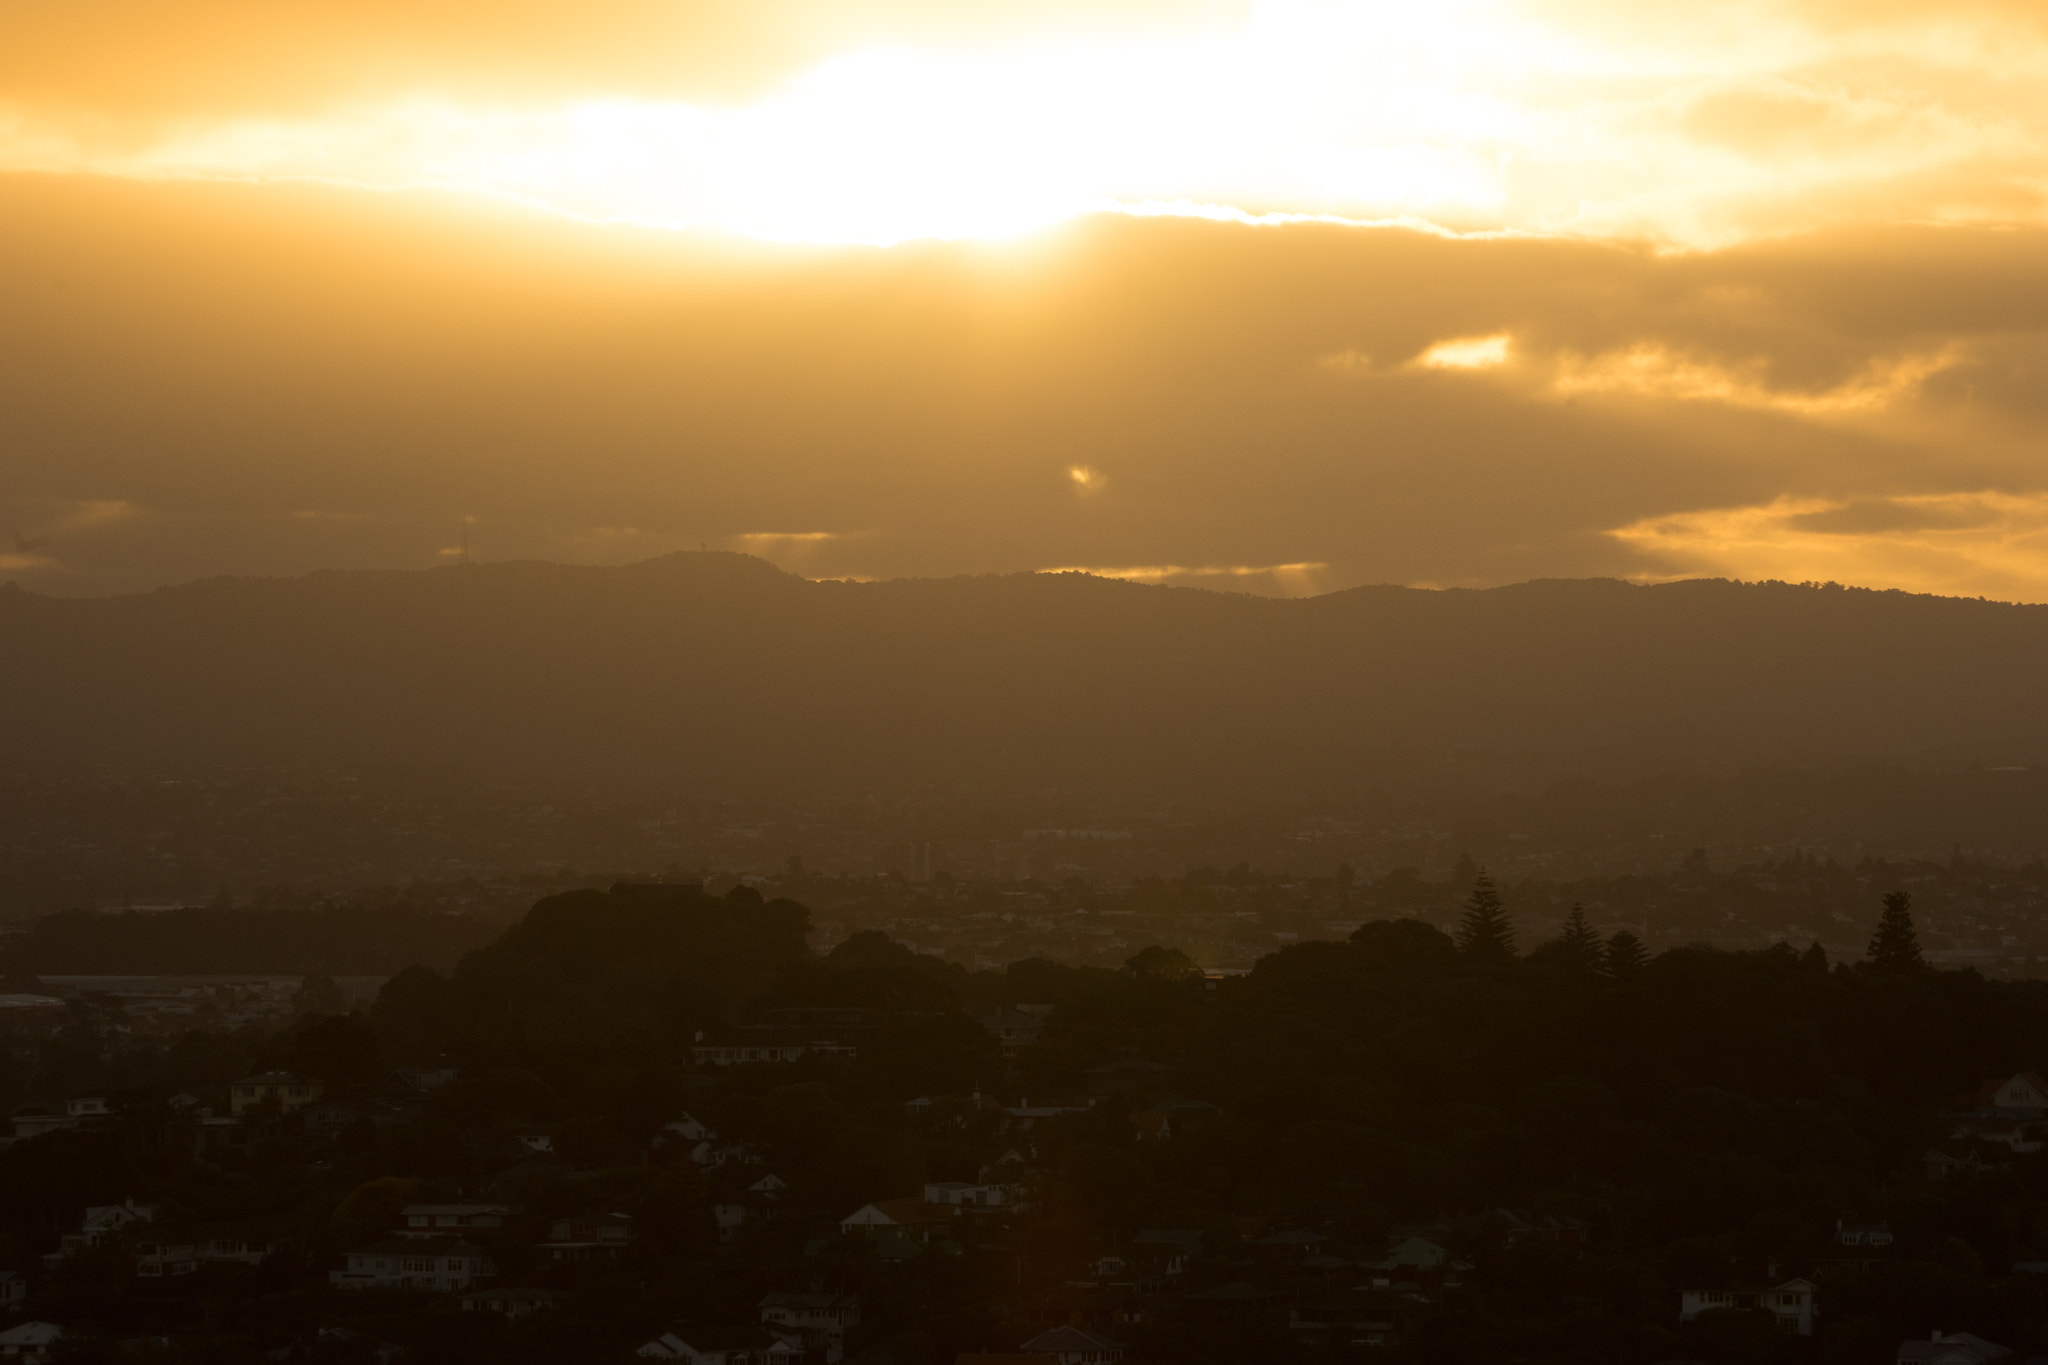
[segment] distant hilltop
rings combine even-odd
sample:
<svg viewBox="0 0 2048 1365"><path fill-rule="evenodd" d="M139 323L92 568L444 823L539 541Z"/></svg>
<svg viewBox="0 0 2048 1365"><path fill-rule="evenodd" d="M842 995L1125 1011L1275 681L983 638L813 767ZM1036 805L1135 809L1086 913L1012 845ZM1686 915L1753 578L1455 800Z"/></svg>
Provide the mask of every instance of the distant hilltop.
<svg viewBox="0 0 2048 1365"><path fill-rule="evenodd" d="M610 568L523 562L411 572L323 572L296 579L216 579L115 599L55 599L17 590L0 595L0 758L17 765L86 763L173 768L184 764L457 765L465 771L671 781L714 791L860 790L929 783L1010 788L1036 784L1145 793L1304 794L1400 781L1452 785L1883 760L2016 766L2048 760L2048 608L1851 589L1702 580L1643 587L1612 580L1546 580L1480 591L1367 587L1293 601L1127 583L1077 574L988 576L864 583L806 581L749 556L703 552Z"/></svg>

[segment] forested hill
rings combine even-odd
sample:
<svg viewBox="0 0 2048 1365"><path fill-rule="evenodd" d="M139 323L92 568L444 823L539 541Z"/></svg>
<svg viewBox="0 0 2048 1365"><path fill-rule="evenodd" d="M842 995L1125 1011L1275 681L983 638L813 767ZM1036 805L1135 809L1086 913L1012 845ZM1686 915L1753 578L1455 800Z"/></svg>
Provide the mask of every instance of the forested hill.
<svg viewBox="0 0 2048 1365"><path fill-rule="evenodd" d="M1421 775L1620 776L1652 769L1890 757L2012 765L2048 758L2048 608L1823 587L1696 581L1644 587L1609 580L1543 581L1483 591L1368 587L1297 601L1137 585L1075 574L858 583L804 581L744 555L679 554L617 569L521 563L408 572L324 572L297 579L218 579L127 597L79 600L0 590L0 760L36 762L416 764L787 790L814 783L870 789L901 783L1114 785L1164 793L1206 784L1245 792Z"/></svg>

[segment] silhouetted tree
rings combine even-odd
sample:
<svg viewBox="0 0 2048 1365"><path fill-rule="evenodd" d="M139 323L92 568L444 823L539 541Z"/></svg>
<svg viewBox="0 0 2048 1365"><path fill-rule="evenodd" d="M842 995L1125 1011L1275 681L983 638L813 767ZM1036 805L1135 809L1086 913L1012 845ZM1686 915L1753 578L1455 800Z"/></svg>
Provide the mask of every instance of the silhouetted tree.
<svg viewBox="0 0 2048 1365"><path fill-rule="evenodd" d="M1910 894L1902 891L1893 891L1884 896L1881 918L1867 950L1871 964L1879 970L1897 972L1916 970L1924 965L1910 913Z"/></svg>
<svg viewBox="0 0 2048 1365"><path fill-rule="evenodd" d="M1821 944L1816 939L1801 956L1801 967L1809 971L1824 975L1828 969L1827 955Z"/></svg>
<svg viewBox="0 0 2048 1365"><path fill-rule="evenodd" d="M1602 972L1611 980L1619 984L1628 982L1638 975L1647 963L1649 955L1641 940L1627 930L1616 932L1606 943Z"/></svg>
<svg viewBox="0 0 2048 1365"><path fill-rule="evenodd" d="M1582 906L1575 902L1557 942L1560 956L1572 968L1589 974L1598 970L1601 964L1601 941L1587 920Z"/></svg>
<svg viewBox="0 0 2048 1365"><path fill-rule="evenodd" d="M332 977L322 974L309 974L303 978L301 985L294 995L294 1008L300 1014L346 1014L348 1007L344 995Z"/></svg>
<svg viewBox="0 0 2048 1365"><path fill-rule="evenodd" d="M1482 870L1477 876L1465 906L1457 940L1460 951L1474 961L1507 961L1514 956L1514 930L1491 879Z"/></svg>
<svg viewBox="0 0 2048 1365"><path fill-rule="evenodd" d="M1186 953L1178 949L1153 945L1144 949L1126 961L1125 970L1133 976L1143 979L1170 980L1183 980L1199 972L1199 967Z"/></svg>
<svg viewBox="0 0 2048 1365"><path fill-rule="evenodd" d="M1433 925L1410 918L1367 921L1351 934L1350 941L1365 964L1376 969L1409 972L1438 972L1456 963L1456 946L1450 936Z"/></svg>

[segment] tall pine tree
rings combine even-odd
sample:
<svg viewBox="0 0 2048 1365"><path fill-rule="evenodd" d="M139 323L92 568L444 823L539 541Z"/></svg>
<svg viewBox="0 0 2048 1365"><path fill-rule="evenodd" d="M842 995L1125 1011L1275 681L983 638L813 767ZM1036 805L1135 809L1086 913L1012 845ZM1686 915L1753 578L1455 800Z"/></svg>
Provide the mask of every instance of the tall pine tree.
<svg viewBox="0 0 2048 1365"><path fill-rule="evenodd" d="M1457 940L1460 950L1472 961L1509 962L1514 956L1514 931L1492 881L1482 870L1478 875L1465 905Z"/></svg>
<svg viewBox="0 0 2048 1365"><path fill-rule="evenodd" d="M1919 969L1924 965L1910 913L1910 894L1894 890L1883 897L1883 909L1877 929L1870 942L1867 952L1872 965L1881 971L1907 972Z"/></svg>
<svg viewBox="0 0 2048 1365"><path fill-rule="evenodd" d="M1602 946L1600 938L1590 925L1580 904L1575 902L1557 941L1557 948L1564 962L1575 972L1590 975L1600 968L1602 957Z"/></svg>
<svg viewBox="0 0 2048 1365"><path fill-rule="evenodd" d="M1627 930L1617 932L1607 941L1602 966L1603 973L1617 984L1626 984L1638 976L1649 960L1648 952L1641 940Z"/></svg>

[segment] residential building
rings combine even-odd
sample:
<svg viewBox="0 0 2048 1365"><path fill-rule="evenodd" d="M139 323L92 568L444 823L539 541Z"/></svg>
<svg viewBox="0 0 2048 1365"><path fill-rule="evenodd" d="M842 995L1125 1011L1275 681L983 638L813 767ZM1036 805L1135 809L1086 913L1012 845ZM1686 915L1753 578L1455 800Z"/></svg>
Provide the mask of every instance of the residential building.
<svg viewBox="0 0 2048 1365"><path fill-rule="evenodd" d="M1938 1146L1928 1149L1923 1158L1923 1165L1929 1180L1947 1180L1959 1174L1975 1174L1989 1168L1976 1151L1965 1146Z"/></svg>
<svg viewBox="0 0 2048 1365"><path fill-rule="evenodd" d="M347 1289L382 1288L426 1289L441 1292L462 1291L496 1274L495 1265L481 1247L462 1241L431 1242L412 1240L395 1240L344 1253L345 1268L329 1273L332 1286Z"/></svg>
<svg viewBox="0 0 2048 1365"><path fill-rule="evenodd" d="M1040 1334L1022 1343L1018 1348L1021 1352L1048 1358L1060 1365L1110 1365L1122 1359L1125 1352L1123 1344L1097 1334L1069 1325L1063 1325Z"/></svg>
<svg viewBox="0 0 2048 1365"><path fill-rule="evenodd" d="M853 1046L834 1039L814 1037L801 1030L761 1026L747 1026L710 1040L700 1034L691 1049L694 1064L721 1067L746 1064L793 1062L807 1055L843 1058L852 1058L857 1051Z"/></svg>
<svg viewBox="0 0 2048 1365"><path fill-rule="evenodd" d="M1355 1350L1384 1348L1395 1344L1409 1301L1390 1289L1358 1289L1345 1293L1303 1300L1291 1306L1289 1314L1289 1333L1310 1347L1333 1346Z"/></svg>
<svg viewBox="0 0 2048 1365"><path fill-rule="evenodd" d="M136 1235L132 1243L135 1273L141 1278L164 1278L191 1274L208 1264L232 1264L255 1265L284 1248L284 1239L278 1235L235 1228L213 1229L157 1229L152 1226Z"/></svg>
<svg viewBox="0 0 2048 1365"><path fill-rule="evenodd" d="M1928 1341L1909 1340L1900 1343L1895 1357L1896 1365L1985 1365L1989 1362L2003 1360L2014 1355L2012 1349L1963 1332L1947 1334L1935 1330Z"/></svg>
<svg viewBox="0 0 2048 1365"><path fill-rule="evenodd" d="M664 1131L690 1143L710 1141L716 1137L715 1132L688 1113L684 1113L679 1118L664 1125Z"/></svg>
<svg viewBox="0 0 2048 1365"><path fill-rule="evenodd" d="M401 1212L400 1237L443 1237L501 1231L514 1211L510 1206L499 1204L417 1204L406 1206Z"/></svg>
<svg viewBox="0 0 2048 1365"><path fill-rule="evenodd" d="M90 1206L84 1211L78 1230L61 1234L58 1252L44 1255L45 1266L52 1268L66 1258L86 1252L139 1225L153 1223L158 1215L158 1205L137 1205L131 1199L119 1205Z"/></svg>
<svg viewBox="0 0 2048 1365"><path fill-rule="evenodd" d="M587 1215L555 1220L551 1225L548 1239L538 1244L538 1249L559 1261L579 1261L616 1258L633 1240L633 1224L630 1216L612 1213Z"/></svg>
<svg viewBox="0 0 2048 1365"><path fill-rule="evenodd" d="M977 1209L990 1209L1014 1207L1017 1203L1015 1187L1004 1184L988 1184L964 1182L929 1182L924 1187L924 1199L928 1204Z"/></svg>
<svg viewBox="0 0 2048 1365"><path fill-rule="evenodd" d="M491 1288L471 1291L462 1295L460 1302L463 1311L493 1313L509 1318L516 1318L554 1306L553 1295L545 1289L525 1288Z"/></svg>
<svg viewBox="0 0 2048 1365"><path fill-rule="evenodd" d="M1370 1266L1391 1279L1408 1279L1437 1286L1450 1287L1461 1283L1462 1272L1472 1268L1469 1264L1456 1258L1442 1245L1421 1237L1410 1237L1399 1241L1386 1257Z"/></svg>
<svg viewBox="0 0 2048 1365"><path fill-rule="evenodd" d="M1202 1254L1202 1233L1197 1229L1142 1229L1133 1235L1126 1247L1126 1256L1137 1268L1141 1276L1153 1279L1165 1279L1180 1276Z"/></svg>
<svg viewBox="0 0 2048 1365"><path fill-rule="evenodd" d="M1046 1025L1045 1013L1018 1008L1003 1007L978 1021L980 1026L997 1040L1005 1056L1014 1056L1037 1041L1042 1034Z"/></svg>
<svg viewBox="0 0 2048 1365"><path fill-rule="evenodd" d="M300 1077L285 1071L272 1071L242 1078L232 1083L230 1090L230 1110L237 1119L250 1110L274 1102L281 1112L293 1113L317 1103L324 1093L324 1083L318 1080Z"/></svg>
<svg viewBox="0 0 2048 1365"><path fill-rule="evenodd" d="M32 1320L0 1333L0 1358L23 1365L40 1365L52 1358L56 1342L65 1333L62 1325Z"/></svg>
<svg viewBox="0 0 2048 1365"><path fill-rule="evenodd" d="M951 1207L929 1203L920 1197L871 1202L840 1221L841 1230L846 1233L861 1232L873 1235L888 1232L907 1234L921 1240L929 1240L933 1231L946 1225L956 1216L956 1210Z"/></svg>
<svg viewBox="0 0 2048 1365"><path fill-rule="evenodd" d="M189 1232L158 1232L153 1229L134 1240L134 1269L139 1278L175 1277L195 1273L199 1267L197 1238Z"/></svg>
<svg viewBox="0 0 2048 1365"><path fill-rule="evenodd" d="M820 1353L825 1365L835 1365L843 1358L846 1333L860 1321L861 1301L856 1294L774 1292L765 1296L758 1305L762 1324L786 1342L799 1346L807 1353Z"/></svg>
<svg viewBox="0 0 2048 1365"><path fill-rule="evenodd" d="M14 1108L10 1114L13 1138L23 1140L79 1127L81 1120L67 1113L65 1106L46 1102L28 1102Z"/></svg>
<svg viewBox="0 0 2048 1365"><path fill-rule="evenodd" d="M25 1276L14 1270L0 1271L0 1311L10 1312L17 1311L26 1300L28 1293L28 1282Z"/></svg>
<svg viewBox="0 0 2048 1365"><path fill-rule="evenodd" d="M1784 1333L1811 1336L1816 1284L1804 1279L1793 1279L1772 1287L1723 1290L1686 1289L1681 1292L1680 1322L1691 1322L1701 1313L1718 1309L1767 1311L1775 1316L1777 1330Z"/></svg>
<svg viewBox="0 0 2048 1365"><path fill-rule="evenodd" d="M688 1365L798 1365L804 1355L800 1347L793 1347L759 1325L676 1328L639 1347L637 1354L650 1359L684 1362Z"/></svg>
<svg viewBox="0 0 2048 1365"><path fill-rule="evenodd" d="M2023 1072L1990 1086L1989 1107L2002 1117L2027 1120L2041 1119L2048 1114L2048 1080L2036 1073Z"/></svg>

